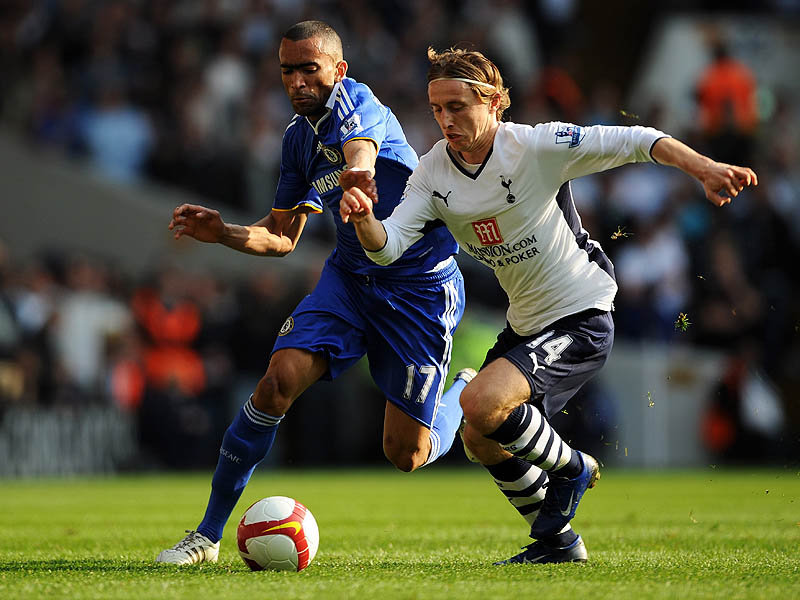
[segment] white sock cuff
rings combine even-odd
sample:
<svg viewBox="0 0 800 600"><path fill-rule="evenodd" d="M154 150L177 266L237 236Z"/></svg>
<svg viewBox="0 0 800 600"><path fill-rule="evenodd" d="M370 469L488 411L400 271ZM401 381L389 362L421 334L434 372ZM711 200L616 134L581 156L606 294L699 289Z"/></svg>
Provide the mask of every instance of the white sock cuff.
<svg viewBox="0 0 800 600"><path fill-rule="evenodd" d="M268 427L277 425L284 417L284 415L278 416L273 416L257 409L253 403L252 394L243 407L246 418L256 425L263 427Z"/></svg>
<svg viewBox="0 0 800 600"><path fill-rule="evenodd" d="M431 429L430 432L430 440L431 446L429 455L426 461L422 466L425 466L435 461L439 457L439 453L441 449L441 440L439 434L435 430Z"/></svg>

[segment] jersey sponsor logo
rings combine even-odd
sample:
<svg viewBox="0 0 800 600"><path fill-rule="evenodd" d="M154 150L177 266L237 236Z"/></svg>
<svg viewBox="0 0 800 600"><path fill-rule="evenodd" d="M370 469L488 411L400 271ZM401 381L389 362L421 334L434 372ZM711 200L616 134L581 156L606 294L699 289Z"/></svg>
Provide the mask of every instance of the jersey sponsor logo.
<svg viewBox="0 0 800 600"><path fill-rule="evenodd" d="M294 325L293 317L289 316L285 321L280 329L278 335L283 336L289 333L293 329Z"/></svg>
<svg viewBox="0 0 800 600"><path fill-rule="evenodd" d="M513 182L511 179L506 180L503 175L500 175L501 185L503 187L507 190L506 200L509 204L513 203L516 199L515 195L511 191L510 187Z"/></svg>
<svg viewBox="0 0 800 600"><path fill-rule="evenodd" d="M496 220L493 216L492 218L476 221L471 223L474 230L482 246L489 246L503 243L503 238Z"/></svg>
<svg viewBox="0 0 800 600"><path fill-rule="evenodd" d="M332 164L338 164L342 162L342 157L340 152L334 148L324 145L319 141L316 149L317 153L321 152L328 162Z"/></svg>
<svg viewBox="0 0 800 600"><path fill-rule="evenodd" d="M341 134L346 136L351 133L363 131L363 127L361 125L360 115L355 112L352 116L342 122L340 129Z"/></svg>
<svg viewBox="0 0 800 600"><path fill-rule="evenodd" d="M435 190L432 193L432 198L438 198L442 200L445 204L445 205L449 207L448 200L449 195L452 193L452 190L448 191L446 195L443 195L439 192Z"/></svg>
<svg viewBox="0 0 800 600"><path fill-rule="evenodd" d="M537 239L534 233L515 242L504 243L498 229L499 242L488 244L474 245L466 241L462 246L476 259L495 269L517 264L541 254L536 245ZM482 230L476 227L476 232L480 238ZM473 227L484 221L473 223Z"/></svg>
<svg viewBox="0 0 800 600"><path fill-rule="evenodd" d="M315 180L311 184L320 196L339 186L339 178L345 169L338 169Z"/></svg>
<svg viewBox="0 0 800 600"><path fill-rule="evenodd" d="M578 147L585 136L585 132L582 127L574 125L564 125L559 127L555 134L555 144L561 144L568 143L570 148Z"/></svg>

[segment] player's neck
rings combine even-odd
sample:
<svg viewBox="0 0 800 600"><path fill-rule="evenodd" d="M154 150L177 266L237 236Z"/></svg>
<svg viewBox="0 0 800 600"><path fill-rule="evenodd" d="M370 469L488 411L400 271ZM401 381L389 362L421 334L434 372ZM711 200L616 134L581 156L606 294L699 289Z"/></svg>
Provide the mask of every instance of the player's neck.
<svg viewBox="0 0 800 600"><path fill-rule="evenodd" d="M327 109L317 113L306 115L306 117L310 123L315 124L324 116L328 113Z"/></svg>
<svg viewBox="0 0 800 600"><path fill-rule="evenodd" d="M462 151L458 152L460 158L465 162L472 165L482 164L492 147L499 123L495 122L481 137L475 147L468 151Z"/></svg>

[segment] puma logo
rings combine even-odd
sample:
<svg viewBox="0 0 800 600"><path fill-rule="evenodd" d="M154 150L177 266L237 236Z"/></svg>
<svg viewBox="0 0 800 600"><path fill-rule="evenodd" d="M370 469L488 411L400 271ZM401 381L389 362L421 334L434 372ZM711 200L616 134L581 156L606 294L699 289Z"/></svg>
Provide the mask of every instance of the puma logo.
<svg viewBox="0 0 800 600"><path fill-rule="evenodd" d="M449 195L452 193L452 190L448 191L447 195L443 196L438 191L434 190L431 195L435 198L438 198L444 201L445 205L449 207L448 200Z"/></svg>
<svg viewBox="0 0 800 600"><path fill-rule="evenodd" d="M532 374L535 375L538 370L545 370L545 366L539 365L538 358L535 352L529 352L529 356L533 363Z"/></svg>

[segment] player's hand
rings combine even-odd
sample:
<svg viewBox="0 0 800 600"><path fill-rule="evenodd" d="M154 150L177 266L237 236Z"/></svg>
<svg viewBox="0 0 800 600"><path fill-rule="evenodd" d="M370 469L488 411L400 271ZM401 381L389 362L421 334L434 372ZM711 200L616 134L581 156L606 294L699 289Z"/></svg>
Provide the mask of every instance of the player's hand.
<svg viewBox="0 0 800 600"><path fill-rule="evenodd" d="M722 206L728 203L741 192L745 186L758 185L757 175L752 169L716 162L712 162L698 178L703 185L707 199L717 206Z"/></svg>
<svg viewBox="0 0 800 600"><path fill-rule="evenodd" d="M174 236L176 240L185 235L202 242L215 243L220 242L225 232L225 224L218 211L197 205L184 204L175 208L168 228L175 232Z"/></svg>
<svg viewBox="0 0 800 600"><path fill-rule="evenodd" d="M369 170L347 169L340 174L339 183L340 187L344 190L349 190L354 187L359 189L367 195L374 204L378 202L377 186L373 177L373 173Z"/></svg>
<svg viewBox="0 0 800 600"><path fill-rule="evenodd" d="M358 187L352 187L345 191L340 202L340 215L343 223L353 222L358 223L366 219L372 213L373 203L369 196Z"/></svg>

